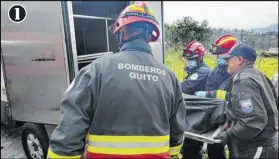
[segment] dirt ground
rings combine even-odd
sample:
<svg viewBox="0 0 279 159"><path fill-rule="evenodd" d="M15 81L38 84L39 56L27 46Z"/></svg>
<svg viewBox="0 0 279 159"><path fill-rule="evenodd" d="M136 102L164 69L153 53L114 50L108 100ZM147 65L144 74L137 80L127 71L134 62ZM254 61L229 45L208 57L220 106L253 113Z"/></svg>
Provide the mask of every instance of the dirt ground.
<svg viewBox="0 0 279 159"><path fill-rule="evenodd" d="M21 138L20 131L21 133L21 128L16 128L9 130L8 131L7 126L1 124L1 158L26 158L26 157L21 144Z"/></svg>

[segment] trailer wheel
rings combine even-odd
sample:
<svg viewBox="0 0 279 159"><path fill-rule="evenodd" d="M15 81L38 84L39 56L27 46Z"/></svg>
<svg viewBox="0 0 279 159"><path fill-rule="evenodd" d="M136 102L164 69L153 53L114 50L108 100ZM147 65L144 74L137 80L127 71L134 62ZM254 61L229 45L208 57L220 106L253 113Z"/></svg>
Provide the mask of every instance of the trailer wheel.
<svg viewBox="0 0 279 159"><path fill-rule="evenodd" d="M47 156L47 152L49 143L49 139L46 131L43 125L31 123L25 123L22 128L22 135L21 137L22 141L22 145L27 158L30 159L41 158L45 159Z"/></svg>

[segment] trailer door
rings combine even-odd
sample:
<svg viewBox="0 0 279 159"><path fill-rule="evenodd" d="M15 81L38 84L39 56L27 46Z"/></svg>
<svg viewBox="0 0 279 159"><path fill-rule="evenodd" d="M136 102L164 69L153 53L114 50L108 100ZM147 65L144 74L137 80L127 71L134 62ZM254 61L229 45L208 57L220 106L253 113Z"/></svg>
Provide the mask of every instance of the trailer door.
<svg viewBox="0 0 279 159"><path fill-rule="evenodd" d="M71 2L69 1L67 2L62 2L62 8L64 16L64 20L66 33L66 37L68 37L66 41L69 49L68 52L72 54L67 56L72 56L69 62L69 65L73 71L74 75L71 75L71 81L74 77L81 68L89 64L96 59L119 51L118 47L118 43L114 37L109 30L109 26L114 22L118 15L126 6L130 4L130 1L75 1Z"/></svg>
<svg viewBox="0 0 279 159"><path fill-rule="evenodd" d="M3 64L2 59L3 61L2 54L1 52L1 123L7 124L8 114L7 115L6 110L8 106L7 104L8 104L7 96L6 92L5 79L4 80ZM8 110L10 110L9 107Z"/></svg>
<svg viewBox="0 0 279 159"><path fill-rule="evenodd" d="M3 67L2 56L2 52L1 54L1 103L4 102L8 102L7 98L6 89L4 76ZM2 103L1 106L2 108Z"/></svg>
<svg viewBox="0 0 279 159"><path fill-rule="evenodd" d="M72 64L71 64L75 74L83 67L89 64L96 59L119 51L118 44L116 39L109 30L109 26L115 21L119 14L125 7L135 2L131 1L77 1L69 2L62 2L64 10L67 10L65 15L68 27L68 32L65 34L69 34L67 39L69 40L67 44L72 48L67 52L73 54L68 57L72 56ZM147 2L148 6L152 9L159 23L159 28L161 35L159 39L155 42L150 43L155 58L159 61L163 63L164 61L164 49L163 16L163 2L157 1L151 1ZM74 77L72 75L71 81Z"/></svg>
<svg viewBox="0 0 279 159"><path fill-rule="evenodd" d="M63 93L67 88L67 82L68 78L67 71L67 66L64 61L68 58L65 55L62 17L61 10L61 6L59 1L20 1L16 2L12 1L1 1L1 45L4 61L6 77L6 85L8 96L12 111L13 118L16 120L39 123L58 124L60 115L59 107ZM10 20L8 16L9 9L16 4L20 4L26 9L27 15L24 21L20 23L15 23Z"/></svg>

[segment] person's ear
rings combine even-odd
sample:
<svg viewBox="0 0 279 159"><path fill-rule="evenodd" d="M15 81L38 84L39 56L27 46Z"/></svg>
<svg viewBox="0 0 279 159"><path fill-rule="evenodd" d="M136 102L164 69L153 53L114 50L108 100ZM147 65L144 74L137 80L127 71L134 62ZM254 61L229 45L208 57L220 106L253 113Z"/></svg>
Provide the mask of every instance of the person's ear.
<svg viewBox="0 0 279 159"><path fill-rule="evenodd" d="M239 63L242 64L246 61L245 60L243 56L239 56L238 59L239 59Z"/></svg>

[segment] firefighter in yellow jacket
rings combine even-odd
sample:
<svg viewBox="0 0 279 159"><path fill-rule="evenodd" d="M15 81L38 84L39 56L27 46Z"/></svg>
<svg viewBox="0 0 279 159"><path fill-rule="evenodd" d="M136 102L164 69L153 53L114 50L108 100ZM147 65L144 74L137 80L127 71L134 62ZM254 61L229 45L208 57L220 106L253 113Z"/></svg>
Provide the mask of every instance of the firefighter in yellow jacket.
<svg viewBox="0 0 279 159"><path fill-rule="evenodd" d="M63 96L61 107L61 119L57 128L53 131L48 152L48 158L78 158L82 157L87 158L167 158L178 156L182 144L184 139L183 135L185 127L185 116L186 108L182 97L182 93L179 82L173 73L166 67L154 58L149 43L157 40L160 34L157 26L157 22L152 12L144 2L128 5L121 13L119 17L113 25L112 31L117 37L120 43L121 48L120 52L96 60L87 66L81 69Z"/></svg>

